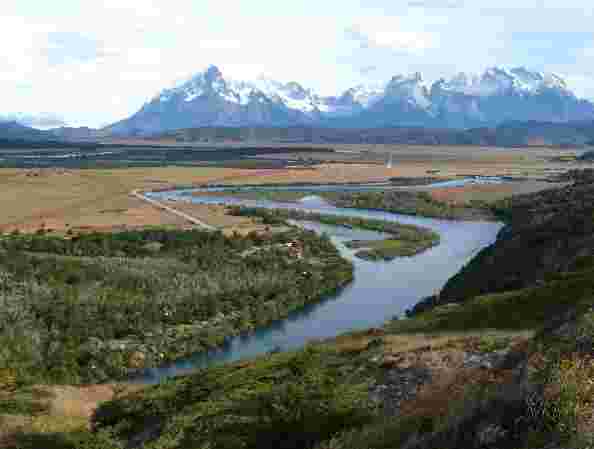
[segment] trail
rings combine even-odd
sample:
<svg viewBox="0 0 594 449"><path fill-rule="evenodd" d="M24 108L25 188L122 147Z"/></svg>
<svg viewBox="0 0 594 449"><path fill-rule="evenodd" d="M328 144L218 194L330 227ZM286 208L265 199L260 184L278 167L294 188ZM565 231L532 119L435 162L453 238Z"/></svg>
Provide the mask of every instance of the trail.
<svg viewBox="0 0 594 449"><path fill-rule="evenodd" d="M212 231L216 231L217 228L207 224L200 220L186 213L180 211L164 204L156 200L147 197L135 189L130 194L136 198L142 201L150 204L160 209L177 216L202 228L206 230Z"/></svg>

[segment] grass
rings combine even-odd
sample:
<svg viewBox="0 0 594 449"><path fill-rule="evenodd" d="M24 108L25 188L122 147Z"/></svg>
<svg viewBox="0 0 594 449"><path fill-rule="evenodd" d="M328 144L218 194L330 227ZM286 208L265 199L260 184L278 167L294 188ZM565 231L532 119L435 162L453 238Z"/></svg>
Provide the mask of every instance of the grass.
<svg viewBox="0 0 594 449"><path fill-rule="evenodd" d="M0 194L0 208L3 212L0 221L0 227L9 230L16 228L34 230L40 227L42 223L54 229L65 229L69 227L92 226L111 226L137 222L142 225L142 213L147 215L146 224L180 224L168 217L154 211L128 195L135 188L148 189L177 184L185 184L205 182L243 173L241 171L225 169L168 167L164 168L118 169L108 170L68 170L64 172L51 170L42 171L39 176L27 176L28 171L0 169L0 183L2 187Z"/></svg>
<svg viewBox="0 0 594 449"><path fill-rule="evenodd" d="M376 260L389 261L399 257L409 257L420 253L435 245L435 242L431 240L421 241L410 241L395 239L386 239L382 240L358 240L347 242L346 246L352 249L364 248L356 253L357 257L367 260L378 261Z"/></svg>
<svg viewBox="0 0 594 449"><path fill-rule="evenodd" d="M153 189L168 186L212 183L232 185L278 183L288 184L293 183L363 182L388 179L395 176L418 177L426 176L426 171L439 165L445 178L461 172L469 174L512 174L525 164L515 154L503 152L490 153L470 148L387 147L383 150L393 150L399 165L392 169L373 164L322 164L314 170L292 170L288 169L264 171L230 168L192 167L151 167L118 169L58 170L47 169L41 170L0 169L0 208L3 212L0 222L0 230L11 230L15 228L28 231L35 231L44 223L52 229L64 230L74 227L98 227L107 229L122 225L139 226L154 224L161 225L180 225L179 221L143 206L139 201L129 197L128 193L133 189ZM275 198L290 200L297 199L294 194L288 192L269 194ZM540 161L539 155L531 156L532 164L535 168L547 165ZM367 149L354 145L355 150Z"/></svg>
<svg viewBox="0 0 594 449"><path fill-rule="evenodd" d="M551 318L571 307L586 308L594 297L594 270L585 271L563 276L564 279L553 280L542 286L497 294L485 295L469 300L462 304L453 303L444 305L409 319L394 321L389 326L390 330L402 332L445 332L480 329L499 329L518 330L539 328Z"/></svg>
<svg viewBox="0 0 594 449"><path fill-rule="evenodd" d="M516 195L527 194L549 189L555 185L548 182L535 180L527 180L500 184L468 185L461 187L452 187L431 189L430 194L434 200L444 202L462 205L466 204L487 205L509 198Z"/></svg>
<svg viewBox="0 0 594 449"><path fill-rule="evenodd" d="M584 338L594 338L594 314L585 310L593 304L587 288L583 295L572 300L561 299L556 310L550 309L554 299L546 300L545 289L551 289L551 296L560 294L563 282L569 285L568 292L583 290L592 272L581 272L553 281L541 288L479 298L469 309L471 315L495 312L492 320L478 322L475 330L463 329L452 331L468 321L460 315L466 306L447 307L412 319L393 323L383 329L346 335L293 352L266 355L255 359L205 369L196 374L125 395L101 407L97 423L101 433L91 434L74 429L56 433L32 433L21 439L56 448L87 447L115 448L129 444L162 449L183 449L196 447L241 448L389 449L405 445L414 449L474 447L483 430L480 423L491 422L512 426L523 423L502 447L536 449L557 440L560 447L588 449L592 406L592 359L580 355L577 344ZM577 307L579 319L566 336L552 336L547 332L539 333L528 350L536 360L538 377L530 381L543 386L546 392L544 408L529 409L522 396L506 397L507 373L495 370L459 371L450 385L444 377L436 374L436 381L405 407L400 417L385 417L368 398L369 386L385 376L373 360L379 354L426 355L430 357L465 350L490 352L508 348L515 337L531 338L533 333L518 329L541 327L548 319L540 313L541 306L554 316ZM521 305L515 322L508 326L503 318L504 312L510 316L514 302ZM424 332L410 334L412 321ZM541 413L536 420L530 421L533 411ZM442 325L449 318L457 324L450 326Z"/></svg>
<svg viewBox="0 0 594 449"><path fill-rule="evenodd" d="M369 422L373 415L373 410L367 402L366 376L358 368L366 369L361 361L353 363L352 358L310 347L302 351L262 357L247 363L205 370L198 375L160 385L139 396L131 396L104 406L99 415L99 427L115 430L121 438L130 439L146 428L147 422L152 422L159 433L153 447L183 448L190 447L237 448L241 447L276 448L293 448L310 447L341 430Z"/></svg>
<svg viewBox="0 0 594 449"><path fill-rule="evenodd" d="M532 381L542 386L546 402L539 408L540 424L532 435L533 440L545 440L553 432L566 441L585 439L590 438L590 443L594 442L594 321L594 310L590 301L590 310L577 316L556 333L541 332L533 342L533 356L531 360L531 373Z"/></svg>

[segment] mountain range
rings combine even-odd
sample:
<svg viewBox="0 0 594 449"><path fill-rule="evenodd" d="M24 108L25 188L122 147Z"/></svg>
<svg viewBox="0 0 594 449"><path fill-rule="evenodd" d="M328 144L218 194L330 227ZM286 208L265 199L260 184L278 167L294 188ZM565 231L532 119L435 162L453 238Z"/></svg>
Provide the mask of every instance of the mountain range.
<svg viewBox="0 0 594 449"><path fill-rule="evenodd" d="M176 129L204 127L284 127L297 126L345 128L411 127L464 129L482 127L494 127L508 121L532 121L556 123L594 120L594 104L575 95L561 77L553 74L530 71L522 67L507 69L496 67L487 69L481 76L461 73L448 80L442 79L430 84L425 82L418 72L409 76L396 75L383 86L355 86L336 96L322 96L296 82L284 83L262 77L252 81L241 81L225 77L217 67L212 66L176 87L164 90L143 105L141 109L130 117L104 129L107 134L122 136L149 136Z"/></svg>

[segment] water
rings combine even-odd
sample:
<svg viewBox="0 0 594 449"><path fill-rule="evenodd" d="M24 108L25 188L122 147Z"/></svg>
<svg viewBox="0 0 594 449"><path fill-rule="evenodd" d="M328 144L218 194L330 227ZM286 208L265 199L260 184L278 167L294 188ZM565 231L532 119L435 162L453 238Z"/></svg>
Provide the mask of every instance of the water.
<svg viewBox="0 0 594 449"><path fill-rule="evenodd" d="M494 242L502 225L498 223L452 221L415 217L376 211L336 208L320 198L311 195L301 202L293 203L264 200L242 200L230 197L195 196L196 190L182 190L166 192L154 192L146 195L156 198L170 198L204 204L225 203L271 208L288 208L321 213L395 221L427 227L439 233L441 240L439 245L419 255L408 258L398 258L389 262L373 262L354 258L354 251L347 248L343 242L355 239L382 238L378 233L308 222L301 224L309 229L327 233L343 255L354 263L354 281L335 296L307 307L250 335L230 338L222 348L205 353L201 353L165 366L147 369L137 381L142 382L156 382L163 378L187 374L205 366L234 361L259 355L274 350L287 350L300 348L311 340L329 338L351 331L378 326L416 304L421 298L434 294L482 248ZM311 185L303 191L311 192Z"/></svg>
<svg viewBox="0 0 594 449"><path fill-rule="evenodd" d="M301 185L297 184L266 187L259 185L251 185L232 187L206 187L198 190L209 192L222 192L227 191L231 192L270 191L301 192L319 192L340 191L345 192L354 191L358 192L367 191L402 190L408 190L416 188L432 188L455 187L463 186L469 184L499 184L507 181L503 177L493 176L476 176L458 179L439 181L428 185L410 186L395 186L388 182L382 182L350 184L323 184L309 185L305 184ZM182 194L192 194L197 190L184 190Z"/></svg>

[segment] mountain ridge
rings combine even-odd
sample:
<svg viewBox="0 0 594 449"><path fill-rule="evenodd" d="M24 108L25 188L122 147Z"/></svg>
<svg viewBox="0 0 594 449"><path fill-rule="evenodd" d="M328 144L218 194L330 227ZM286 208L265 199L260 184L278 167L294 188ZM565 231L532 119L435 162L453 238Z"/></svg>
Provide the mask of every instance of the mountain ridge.
<svg viewBox="0 0 594 449"><path fill-rule="evenodd" d="M489 68L481 76L461 73L448 80L442 78L430 84L423 80L422 74L394 75L383 87L358 85L332 96L323 96L295 81L284 83L261 76L251 81L226 78L216 66L211 66L178 86L163 90L144 104L141 109L130 117L106 127L105 131L119 136L135 135L144 136L177 129L216 126L242 127L247 126L301 126L349 128L400 127L465 128L488 126L493 127L507 121L534 121L560 123L575 121L594 120L594 104L575 95L562 78L552 73L532 72L523 67L507 69L497 67Z"/></svg>

